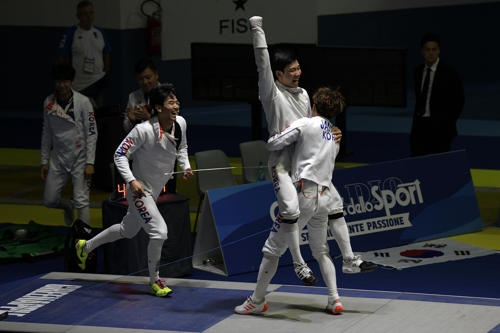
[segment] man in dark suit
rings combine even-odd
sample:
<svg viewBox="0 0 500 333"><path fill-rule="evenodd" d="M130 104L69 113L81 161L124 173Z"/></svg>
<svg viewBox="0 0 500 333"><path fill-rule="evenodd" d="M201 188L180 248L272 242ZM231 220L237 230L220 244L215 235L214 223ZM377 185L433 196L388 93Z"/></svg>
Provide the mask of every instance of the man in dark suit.
<svg viewBox="0 0 500 333"><path fill-rule="evenodd" d="M453 68L441 61L439 57L441 43L438 35L432 34L427 34L421 38L420 48L426 62L414 68L413 74L415 87L416 102L410 139L411 155L413 157L450 151L452 141L457 135L456 123L462 111L464 104L464 92L462 82L458 72Z"/></svg>

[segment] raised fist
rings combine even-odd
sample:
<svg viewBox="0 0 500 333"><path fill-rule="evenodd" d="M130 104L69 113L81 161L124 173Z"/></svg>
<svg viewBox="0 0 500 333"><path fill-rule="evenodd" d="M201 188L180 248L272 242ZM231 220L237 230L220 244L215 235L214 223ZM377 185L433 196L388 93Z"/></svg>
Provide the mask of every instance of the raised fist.
<svg viewBox="0 0 500 333"><path fill-rule="evenodd" d="M259 16L254 16L249 19L249 21L252 29L253 28L258 27L262 28L262 24L263 18Z"/></svg>

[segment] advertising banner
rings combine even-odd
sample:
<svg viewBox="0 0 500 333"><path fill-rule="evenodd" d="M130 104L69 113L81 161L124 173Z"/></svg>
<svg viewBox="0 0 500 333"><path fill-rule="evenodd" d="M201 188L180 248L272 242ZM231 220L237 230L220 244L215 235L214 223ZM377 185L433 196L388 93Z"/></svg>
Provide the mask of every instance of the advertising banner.
<svg viewBox="0 0 500 333"><path fill-rule="evenodd" d="M334 171L333 182L344 202L344 216L349 229L353 251L362 252L399 246L406 244L479 231L483 229L478 206L465 151L454 152L344 169ZM258 270L262 256L261 249L271 229L274 218L278 212L278 208L271 181L266 181L207 191L194 252L193 267L228 275ZM302 255L306 261L313 259L308 244L307 229L303 229L300 236ZM222 258L218 267L202 264L203 260L214 255ZM332 257L341 254L330 232L328 238ZM288 252L280 259L280 266L293 263Z"/></svg>

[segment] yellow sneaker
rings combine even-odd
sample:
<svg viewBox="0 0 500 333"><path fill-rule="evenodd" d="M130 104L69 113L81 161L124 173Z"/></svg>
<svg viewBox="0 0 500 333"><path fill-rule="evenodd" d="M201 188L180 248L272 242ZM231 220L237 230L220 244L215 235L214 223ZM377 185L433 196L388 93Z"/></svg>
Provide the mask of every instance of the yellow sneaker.
<svg viewBox="0 0 500 333"><path fill-rule="evenodd" d="M85 263L87 259L88 255L88 254L84 249L86 242L85 240L76 240L75 245L77 256L79 259L81 263L77 265L83 270L85 270Z"/></svg>
<svg viewBox="0 0 500 333"><path fill-rule="evenodd" d="M170 288L165 285L165 280L163 279L159 279L154 282L156 283L150 284L150 293L155 296L159 297L163 297L169 295L172 291Z"/></svg>

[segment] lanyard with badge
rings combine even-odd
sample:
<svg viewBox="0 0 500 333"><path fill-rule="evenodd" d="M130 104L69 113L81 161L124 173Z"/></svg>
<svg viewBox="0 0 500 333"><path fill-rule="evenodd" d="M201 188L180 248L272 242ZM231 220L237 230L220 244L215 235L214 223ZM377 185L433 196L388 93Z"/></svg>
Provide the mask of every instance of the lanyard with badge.
<svg viewBox="0 0 500 333"><path fill-rule="evenodd" d="M86 56L84 60L84 71L88 73L92 73L94 72L94 68L95 60L93 58L89 58Z"/></svg>
<svg viewBox="0 0 500 333"><path fill-rule="evenodd" d="M93 41L92 37L98 38L97 37L95 33L91 31L87 33L85 37L90 36L92 36L89 38L84 38L85 44L84 72L89 73L94 73L95 63L95 57L93 45Z"/></svg>

